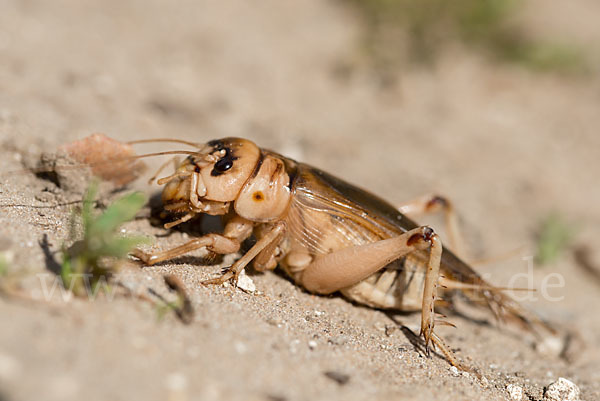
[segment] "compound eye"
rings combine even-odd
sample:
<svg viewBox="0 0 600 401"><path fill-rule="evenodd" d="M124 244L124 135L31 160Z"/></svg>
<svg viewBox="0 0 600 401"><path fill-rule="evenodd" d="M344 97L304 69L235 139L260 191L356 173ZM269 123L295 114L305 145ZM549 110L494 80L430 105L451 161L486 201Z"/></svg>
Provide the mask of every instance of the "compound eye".
<svg viewBox="0 0 600 401"><path fill-rule="evenodd" d="M219 175L227 171L233 167L233 159L227 155L228 156L226 156L215 163L213 170L210 174L214 176Z"/></svg>

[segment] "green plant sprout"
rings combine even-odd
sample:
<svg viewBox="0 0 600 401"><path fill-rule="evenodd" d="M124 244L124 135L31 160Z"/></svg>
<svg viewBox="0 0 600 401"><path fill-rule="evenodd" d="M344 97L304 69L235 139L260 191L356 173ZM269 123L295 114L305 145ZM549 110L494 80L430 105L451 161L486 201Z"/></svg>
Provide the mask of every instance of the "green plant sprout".
<svg viewBox="0 0 600 401"><path fill-rule="evenodd" d="M174 312L176 315L179 308L177 301L163 301L156 303L155 309L156 311L156 318L159 322L163 320L169 312Z"/></svg>
<svg viewBox="0 0 600 401"><path fill-rule="evenodd" d="M561 216L556 213L552 213L542 221L538 236L537 249L535 259L538 264L545 265L555 262L559 256L571 243L576 231L573 227L564 220Z"/></svg>
<svg viewBox="0 0 600 401"><path fill-rule="evenodd" d="M101 214L94 213L93 207L99 183L93 182L86 192L80 214L80 219L83 226L83 239L77 241L67 249L63 247L63 260L60 274L64 287L72 291L75 295L82 296L91 290L94 294L102 286L106 286L108 278L117 268L117 261L124 258L137 245L148 242L147 238L140 236L123 236L118 233L119 227L124 223L134 218L137 213L146 202L146 196L139 192L132 193L117 200L113 203ZM77 213L73 213L71 221L70 240L74 240L78 218Z"/></svg>
<svg viewBox="0 0 600 401"><path fill-rule="evenodd" d="M355 7L366 24L365 49L376 68L385 70L396 67L403 58L408 56L411 60L426 62L434 61L441 47L453 41L459 41L494 58L516 63L533 70L564 72L581 72L585 70L585 62L582 52L573 47L546 40L538 40L527 34L523 28L515 24L514 18L523 0L349 0L345 0ZM403 50L403 45L407 45L408 55Z"/></svg>
<svg viewBox="0 0 600 401"><path fill-rule="evenodd" d="M8 264L3 254L0 254L0 278L4 277L3 276L7 275L8 271Z"/></svg>
<svg viewBox="0 0 600 401"><path fill-rule="evenodd" d="M8 263L3 253L0 253L0 295L4 294L6 290L7 283L6 282L6 278L8 275Z"/></svg>

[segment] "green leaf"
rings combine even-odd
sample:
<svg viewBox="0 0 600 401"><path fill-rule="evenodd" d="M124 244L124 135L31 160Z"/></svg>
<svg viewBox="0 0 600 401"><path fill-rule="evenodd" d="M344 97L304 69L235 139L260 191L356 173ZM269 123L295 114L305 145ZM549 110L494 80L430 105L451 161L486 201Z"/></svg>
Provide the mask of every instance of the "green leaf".
<svg viewBox="0 0 600 401"><path fill-rule="evenodd" d="M178 308L177 303L173 302L165 302L156 305L157 320L159 321L163 320L167 313L168 312L172 311L176 311Z"/></svg>
<svg viewBox="0 0 600 401"><path fill-rule="evenodd" d="M85 234L89 231L94 221L93 207L98 190L98 183L95 179L94 181L92 181L85 194L83 201L81 215Z"/></svg>
<svg viewBox="0 0 600 401"><path fill-rule="evenodd" d="M134 218L137 213L146 202L146 196L140 192L136 192L120 198L107 208L102 215L95 219L90 228L90 235L98 235L103 237L109 235L117 230L120 225Z"/></svg>
<svg viewBox="0 0 600 401"><path fill-rule="evenodd" d="M69 288L73 273L71 263L71 258L65 253L67 252L63 252L63 263L62 261L60 276L62 281L65 288Z"/></svg>

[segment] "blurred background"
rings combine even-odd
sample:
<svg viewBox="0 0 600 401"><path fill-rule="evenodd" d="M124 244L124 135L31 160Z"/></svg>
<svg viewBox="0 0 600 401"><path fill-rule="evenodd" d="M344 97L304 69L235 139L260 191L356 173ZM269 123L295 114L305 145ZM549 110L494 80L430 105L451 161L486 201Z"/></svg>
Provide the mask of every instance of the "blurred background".
<svg viewBox="0 0 600 401"><path fill-rule="evenodd" d="M588 246L590 259L600 264L597 239L600 235L600 76L600 3L593 0L560 1L526 0L308 0L301 1L185 0L170 2L158 0L0 0L0 142L3 148L33 155L98 131L122 140L168 137L204 142L217 137L241 136L293 158L310 163L384 197L395 205L431 191L449 197L456 205L470 252L474 259L521 249L519 255L483 268L496 284L506 283L511 275L526 269L522 257L535 256L535 282L555 271L566 277L566 286L551 293L565 298L559 303L539 301L531 307L542 315L578 329L593 351L575 365L562 365L587 392L586 399L599 399L598 374L592 367L597 362L600 326L597 276L579 265L573 251ZM240 372L241 389L229 391L223 380L201 398L306 399L291 381L279 391L261 393L259 384L245 385L245 376ZM3 376L1 357L0 400L29 399L35 391L12 376ZM33 341L32 316L12 325L0 345L0 357L15 345L13 334L30 327L23 339ZM548 362L543 359L513 370L525 370L541 390ZM400 383L384 384L368 375L373 384L369 394L381 399L402 389ZM49 399L76 399L84 387L65 396L60 392L80 379L74 371ZM316 386L311 399L342 396L330 388ZM483 359L497 361L504 340L500 336ZM16 353L13 357L21 367L21 381L34 361ZM472 390L475 398L502 399L500 393ZM412 377L428 395L427 373ZM327 302L299 292L294 295L327 308ZM40 368L28 380L44 382L47 369ZM33 218L10 215L10 224L23 224ZM65 355L59 346L49 357L65 362ZM462 321L461 335L473 336L470 326ZM335 301L333 307L367 316ZM463 351L474 345L476 338L461 344ZM343 397L366 395L355 389ZM385 371L389 367L379 359L378 369ZM290 367L298 361L283 358ZM3 169L15 168L5 160Z"/></svg>

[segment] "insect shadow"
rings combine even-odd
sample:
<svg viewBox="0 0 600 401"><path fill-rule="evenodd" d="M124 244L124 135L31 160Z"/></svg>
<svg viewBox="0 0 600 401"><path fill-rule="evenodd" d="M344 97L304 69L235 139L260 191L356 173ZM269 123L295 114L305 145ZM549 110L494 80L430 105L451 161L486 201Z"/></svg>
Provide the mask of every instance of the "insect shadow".
<svg viewBox="0 0 600 401"><path fill-rule="evenodd" d="M395 311L381 310L396 326L403 333L406 338L420 355L430 356L430 348L426 348L424 340L420 336L416 334L409 328L402 323L399 316L407 315ZM434 350L433 353L440 358L444 360L444 356Z"/></svg>
<svg viewBox="0 0 600 401"><path fill-rule="evenodd" d="M62 265L57 261L55 254L60 251L51 251L49 242L47 234L43 234L42 239L38 243L44 254L44 259L45 265L47 270L58 276L61 274Z"/></svg>

